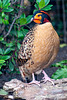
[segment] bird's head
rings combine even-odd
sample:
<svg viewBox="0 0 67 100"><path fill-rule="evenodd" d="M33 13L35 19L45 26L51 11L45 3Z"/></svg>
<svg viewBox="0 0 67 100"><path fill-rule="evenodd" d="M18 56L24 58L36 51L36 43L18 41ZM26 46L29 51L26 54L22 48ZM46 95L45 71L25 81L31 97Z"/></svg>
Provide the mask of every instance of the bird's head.
<svg viewBox="0 0 67 100"><path fill-rule="evenodd" d="M32 19L30 20L36 22L34 23L42 24L48 22L52 21L51 20L49 14L43 10L38 10L40 11L37 11L34 13Z"/></svg>

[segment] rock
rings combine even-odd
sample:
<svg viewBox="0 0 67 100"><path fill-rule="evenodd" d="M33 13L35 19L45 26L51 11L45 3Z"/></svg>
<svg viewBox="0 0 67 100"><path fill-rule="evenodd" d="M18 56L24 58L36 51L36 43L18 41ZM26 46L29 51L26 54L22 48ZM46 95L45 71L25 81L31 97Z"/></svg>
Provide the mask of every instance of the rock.
<svg viewBox="0 0 67 100"><path fill-rule="evenodd" d="M15 79L13 79L9 82L6 82L3 87L5 90L8 90L8 93L10 89L12 93L13 91L13 97L16 98L20 98L28 100L67 100L67 78L63 78L65 79L60 79L59 81L59 79L54 81L54 85L55 83L54 87L50 82L46 82L45 84L43 83L39 83L42 85L40 87L34 84L30 85L28 83L24 83L19 80Z"/></svg>

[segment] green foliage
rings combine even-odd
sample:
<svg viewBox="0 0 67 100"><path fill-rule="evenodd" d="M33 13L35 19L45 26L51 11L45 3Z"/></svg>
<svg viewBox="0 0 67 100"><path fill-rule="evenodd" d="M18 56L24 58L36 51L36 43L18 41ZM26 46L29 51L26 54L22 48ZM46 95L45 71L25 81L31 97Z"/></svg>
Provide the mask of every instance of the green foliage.
<svg viewBox="0 0 67 100"><path fill-rule="evenodd" d="M10 0L0 0L0 10L1 8L0 15L0 24L3 24L1 23L5 24L9 24L9 20L8 22L9 19L9 16L6 14L4 13L8 12L12 12L13 10L14 9L10 7L11 3L10 4Z"/></svg>
<svg viewBox="0 0 67 100"><path fill-rule="evenodd" d="M17 59L17 54L20 48L21 44L21 43L23 40L25 35L27 34L28 30L26 29L24 29L24 25L28 24L29 23L30 23L32 16L33 15L26 16L25 13L21 13L22 11L21 12L22 8L24 11L25 7L24 6L22 7L19 0L15 1L17 2L13 4L13 1L11 0L0 0L0 26L2 29L0 32L0 76L3 72L2 71L5 67L6 65L8 69L9 67L9 73L15 73L15 72L19 73L16 63ZM51 9L52 5L48 5L48 3L51 1L49 0L36 0L36 2L35 6L36 10L37 10L41 9L46 10L46 11ZM33 0L28 0L31 2L33 2ZM20 27L21 26L23 27Z"/></svg>
<svg viewBox="0 0 67 100"><path fill-rule="evenodd" d="M67 60L62 60L64 61L61 61L57 63L52 65L52 67L59 67L61 68L57 70L52 76L52 78L56 79L67 78L67 67L66 63L67 65Z"/></svg>
<svg viewBox="0 0 67 100"><path fill-rule="evenodd" d="M36 6L37 10L39 5L39 9L41 9L47 11L52 9L50 8L54 5L48 5L50 1L51 0L36 0L36 1L38 5L38 6L35 4L35 8Z"/></svg>

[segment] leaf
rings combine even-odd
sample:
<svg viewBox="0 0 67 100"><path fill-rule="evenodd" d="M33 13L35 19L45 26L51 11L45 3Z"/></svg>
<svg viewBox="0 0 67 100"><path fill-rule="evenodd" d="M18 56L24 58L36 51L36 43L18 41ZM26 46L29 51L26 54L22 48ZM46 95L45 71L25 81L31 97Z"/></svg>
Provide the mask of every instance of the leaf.
<svg viewBox="0 0 67 100"><path fill-rule="evenodd" d="M18 41L17 45L18 49L20 49L21 45Z"/></svg>
<svg viewBox="0 0 67 100"><path fill-rule="evenodd" d="M34 13L39 10L34 10L33 13Z"/></svg>
<svg viewBox="0 0 67 100"><path fill-rule="evenodd" d="M15 61L13 57L12 58L12 62L15 66Z"/></svg>
<svg viewBox="0 0 67 100"><path fill-rule="evenodd" d="M2 17L0 17L0 24L2 24Z"/></svg>
<svg viewBox="0 0 67 100"><path fill-rule="evenodd" d="M46 11L51 10L51 7L54 5L47 5L46 7L41 10L44 10Z"/></svg>
<svg viewBox="0 0 67 100"><path fill-rule="evenodd" d="M18 31L18 38L22 38L22 40L24 36L23 35L22 31Z"/></svg>
<svg viewBox="0 0 67 100"><path fill-rule="evenodd" d="M45 3L44 0L41 0L39 3L39 8L41 8L45 7Z"/></svg>
<svg viewBox="0 0 67 100"><path fill-rule="evenodd" d="M3 54L3 52L1 48L0 49L0 54Z"/></svg>
<svg viewBox="0 0 67 100"><path fill-rule="evenodd" d="M0 56L0 59L3 60L7 60L12 56L6 55L4 56Z"/></svg>
<svg viewBox="0 0 67 100"><path fill-rule="evenodd" d="M0 37L0 41L3 41L5 39L2 37Z"/></svg>
<svg viewBox="0 0 67 100"><path fill-rule="evenodd" d="M50 0L36 0L37 5L38 3L39 8L42 8L49 4Z"/></svg>
<svg viewBox="0 0 67 100"><path fill-rule="evenodd" d="M67 78L67 68L60 68L62 69L58 69L52 76L53 79L56 79Z"/></svg>
<svg viewBox="0 0 67 100"><path fill-rule="evenodd" d="M9 7L8 9L4 9L1 11L6 12L12 12L13 10L14 9Z"/></svg>
<svg viewBox="0 0 67 100"><path fill-rule="evenodd" d="M42 0L36 0L37 4L38 3Z"/></svg>
<svg viewBox="0 0 67 100"><path fill-rule="evenodd" d="M21 30L22 28L22 32L24 36L30 31L26 29L25 30L22 26Z"/></svg>
<svg viewBox="0 0 67 100"><path fill-rule="evenodd" d="M6 90L0 89L0 95L7 95L9 93L5 91Z"/></svg>
<svg viewBox="0 0 67 100"><path fill-rule="evenodd" d="M38 11L39 9L39 8L37 4L35 2L35 7Z"/></svg>
<svg viewBox="0 0 67 100"><path fill-rule="evenodd" d="M26 18L26 16L23 12L22 15L21 14L20 18Z"/></svg>
<svg viewBox="0 0 67 100"><path fill-rule="evenodd" d="M3 11L2 13L2 17L4 18L5 17L5 13Z"/></svg>
<svg viewBox="0 0 67 100"><path fill-rule="evenodd" d="M2 72L0 70L0 75L2 75Z"/></svg>
<svg viewBox="0 0 67 100"><path fill-rule="evenodd" d="M4 63L6 61L4 60L0 60L0 64Z"/></svg>
<svg viewBox="0 0 67 100"><path fill-rule="evenodd" d="M2 19L3 24L9 24L8 20Z"/></svg>
<svg viewBox="0 0 67 100"><path fill-rule="evenodd" d="M63 60L59 63L63 64L66 63L67 65L67 60Z"/></svg>
<svg viewBox="0 0 67 100"><path fill-rule="evenodd" d="M27 19L26 18L22 18L18 20L20 20L20 25L23 25L27 23Z"/></svg>
<svg viewBox="0 0 67 100"><path fill-rule="evenodd" d="M49 4L50 0L44 0L45 2L45 6Z"/></svg>
<svg viewBox="0 0 67 100"><path fill-rule="evenodd" d="M10 1L11 0L3 0L3 7L7 5Z"/></svg>
<svg viewBox="0 0 67 100"><path fill-rule="evenodd" d="M5 54L9 54L11 51L11 49L9 48L7 48L4 53Z"/></svg>
<svg viewBox="0 0 67 100"><path fill-rule="evenodd" d="M0 0L0 6L2 9L2 1Z"/></svg>
<svg viewBox="0 0 67 100"><path fill-rule="evenodd" d="M6 43L7 48L8 47L12 47L15 46L15 40L14 42Z"/></svg>
<svg viewBox="0 0 67 100"><path fill-rule="evenodd" d="M27 23L31 22L32 15L29 15L27 18Z"/></svg>
<svg viewBox="0 0 67 100"><path fill-rule="evenodd" d="M52 67L56 67L67 68L67 65L63 65L63 64L67 64L67 60L62 60L64 61L61 61L51 65Z"/></svg>
<svg viewBox="0 0 67 100"><path fill-rule="evenodd" d="M9 68L12 72L14 70L14 66L11 61L10 63L9 61Z"/></svg>
<svg viewBox="0 0 67 100"><path fill-rule="evenodd" d="M67 44L63 43L65 44L60 44L60 47L63 48L63 47L67 46Z"/></svg>

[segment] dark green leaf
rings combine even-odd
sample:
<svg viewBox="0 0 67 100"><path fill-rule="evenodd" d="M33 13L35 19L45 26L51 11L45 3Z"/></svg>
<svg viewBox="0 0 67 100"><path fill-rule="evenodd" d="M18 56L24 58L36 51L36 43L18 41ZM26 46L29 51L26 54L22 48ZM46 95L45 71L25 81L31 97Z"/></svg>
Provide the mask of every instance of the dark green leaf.
<svg viewBox="0 0 67 100"><path fill-rule="evenodd" d="M1 54L0 59L3 60L7 60L12 56L7 55L3 56Z"/></svg>
<svg viewBox="0 0 67 100"><path fill-rule="evenodd" d="M0 54L3 54L3 52L1 48L0 49Z"/></svg>
<svg viewBox="0 0 67 100"><path fill-rule="evenodd" d="M4 52L4 54L9 54L11 51L10 47L9 49L8 47Z"/></svg>
<svg viewBox="0 0 67 100"><path fill-rule="evenodd" d="M0 24L2 24L2 17L0 17Z"/></svg>
<svg viewBox="0 0 67 100"><path fill-rule="evenodd" d="M2 1L0 0L0 6L2 9Z"/></svg>
<svg viewBox="0 0 67 100"><path fill-rule="evenodd" d="M5 39L2 37L0 37L0 41L3 41Z"/></svg>
<svg viewBox="0 0 67 100"><path fill-rule="evenodd" d="M67 60L63 60L59 62L62 64L66 63L67 65Z"/></svg>
<svg viewBox="0 0 67 100"><path fill-rule="evenodd" d="M7 95L9 93L5 91L6 90L0 89L0 95Z"/></svg>
<svg viewBox="0 0 67 100"><path fill-rule="evenodd" d="M24 36L30 31L26 29L25 30L22 26L21 30L22 28L22 32Z"/></svg>
<svg viewBox="0 0 67 100"><path fill-rule="evenodd" d="M41 10L44 10L46 11L51 10L51 7L54 5L47 5L46 7Z"/></svg>
<svg viewBox="0 0 67 100"><path fill-rule="evenodd" d="M6 12L12 12L13 10L14 9L9 7L8 9L4 9L1 11Z"/></svg>
<svg viewBox="0 0 67 100"><path fill-rule="evenodd" d="M36 0L37 4L38 4L39 8L42 8L49 4L50 0Z"/></svg>
<svg viewBox="0 0 67 100"><path fill-rule="evenodd" d="M12 47L15 46L15 42L9 42L11 43L6 43L7 48L8 47Z"/></svg>
<svg viewBox="0 0 67 100"><path fill-rule="evenodd" d="M44 0L45 2L45 6L49 4L50 0Z"/></svg>
<svg viewBox="0 0 67 100"><path fill-rule="evenodd" d="M32 15L29 15L27 18L27 23L31 22Z"/></svg>
<svg viewBox="0 0 67 100"><path fill-rule="evenodd" d="M18 38L22 38L22 40L24 36L23 35L22 31L18 31Z"/></svg>
<svg viewBox="0 0 67 100"><path fill-rule="evenodd" d="M10 1L11 0L3 0L3 7L7 5Z"/></svg>
<svg viewBox="0 0 67 100"><path fill-rule="evenodd" d="M62 69L58 69L52 76L52 78L56 79L67 78L67 68L60 68Z"/></svg>
<svg viewBox="0 0 67 100"><path fill-rule="evenodd" d="M11 61L10 63L9 61L9 68L12 72L14 70L14 66Z"/></svg>
<svg viewBox="0 0 67 100"><path fill-rule="evenodd" d="M17 52L15 52L15 56L17 57Z"/></svg>
<svg viewBox="0 0 67 100"><path fill-rule="evenodd" d="M12 58L12 62L15 66L15 61L13 57Z"/></svg>
<svg viewBox="0 0 67 100"><path fill-rule="evenodd" d="M38 11L39 9L39 8L37 4L35 4L35 7Z"/></svg>
<svg viewBox="0 0 67 100"><path fill-rule="evenodd" d="M21 45L18 41L17 45L18 49L20 49Z"/></svg>
<svg viewBox="0 0 67 100"><path fill-rule="evenodd" d="M21 18L20 21L20 25L23 25L27 23L27 19L25 18Z"/></svg>
<svg viewBox="0 0 67 100"><path fill-rule="evenodd" d="M38 10L34 10L33 13L34 13Z"/></svg>
<svg viewBox="0 0 67 100"><path fill-rule="evenodd" d="M5 61L4 60L0 60L0 64L4 63Z"/></svg>
<svg viewBox="0 0 67 100"><path fill-rule="evenodd" d="M2 75L2 72L0 70L0 75Z"/></svg>
<svg viewBox="0 0 67 100"><path fill-rule="evenodd" d="M44 0L41 0L39 3L39 8L41 8L45 7L45 3Z"/></svg>
<svg viewBox="0 0 67 100"><path fill-rule="evenodd" d="M42 0L36 0L37 4L38 3Z"/></svg>
<svg viewBox="0 0 67 100"><path fill-rule="evenodd" d="M19 17L22 18L26 18L25 14L24 13Z"/></svg>
<svg viewBox="0 0 67 100"><path fill-rule="evenodd" d="M9 24L8 20L2 19L3 24Z"/></svg>

